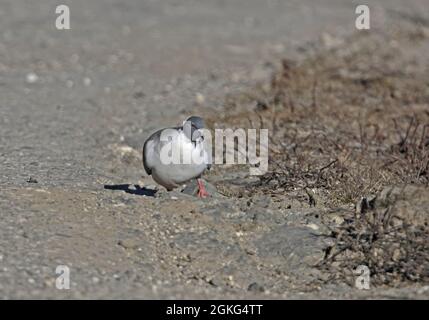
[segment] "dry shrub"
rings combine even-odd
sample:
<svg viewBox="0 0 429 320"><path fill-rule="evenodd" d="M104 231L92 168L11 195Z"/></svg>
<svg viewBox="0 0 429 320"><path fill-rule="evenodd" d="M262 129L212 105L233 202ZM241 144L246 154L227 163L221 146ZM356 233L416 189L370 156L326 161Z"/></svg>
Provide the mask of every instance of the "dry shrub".
<svg viewBox="0 0 429 320"><path fill-rule="evenodd" d="M428 66L422 67L401 52L410 48L418 49L425 37L413 37L414 31L408 33L402 30L398 35L381 36L357 35L346 41L343 46L318 53L301 62L284 60L280 71L274 75L270 84L263 84L251 92L233 96L226 101L224 116L215 120L228 126L270 128L270 168L268 173L261 177L259 183L248 186L251 195L259 192L269 194L288 193L295 190L313 190L320 195L324 206L334 208L341 206L350 208L343 211L344 224L332 227L332 235L336 244L326 252L326 256L320 267L331 272L331 279L354 280L350 273L359 263L370 267L374 285L388 284L393 285L407 281L428 281L429 230L427 224L416 224L414 218L395 216L394 205L367 210L363 215L357 216L351 207L361 198L371 194L376 194L389 185L415 185L427 188L429 184L429 83L427 76ZM421 214L427 217L429 211L425 208Z"/></svg>

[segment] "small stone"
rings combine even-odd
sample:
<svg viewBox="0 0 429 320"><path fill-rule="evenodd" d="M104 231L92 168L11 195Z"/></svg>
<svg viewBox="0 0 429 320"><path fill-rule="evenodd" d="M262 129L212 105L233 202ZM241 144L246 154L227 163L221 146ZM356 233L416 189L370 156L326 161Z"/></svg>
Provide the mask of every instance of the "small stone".
<svg viewBox="0 0 429 320"><path fill-rule="evenodd" d="M394 250L392 258L394 262L395 261L396 262L400 260L401 256L401 250L397 248L397 249Z"/></svg>
<svg viewBox="0 0 429 320"><path fill-rule="evenodd" d="M45 286L50 287L50 288L54 286L55 284L55 279L51 278L44 281Z"/></svg>
<svg viewBox="0 0 429 320"><path fill-rule="evenodd" d="M331 219L331 221L337 225L341 225L344 222L344 218L340 217L342 216L334 215Z"/></svg>
<svg viewBox="0 0 429 320"><path fill-rule="evenodd" d="M319 230L319 226L315 225L317 224L311 223L306 226L314 230Z"/></svg>
<svg viewBox="0 0 429 320"><path fill-rule="evenodd" d="M231 75L231 79L233 82L237 82L236 83L240 81L242 77L241 76L239 73L234 73Z"/></svg>
<svg viewBox="0 0 429 320"><path fill-rule="evenodd" d="M166 84L164 88L164 91L167 93L171 92L174 88L171 84Z"/></svg>
<svg viewBox="0 0 429 320"><path fill-rule="evenodd" d="M429 292L429 286L424 286L418 290L419 295L420 294L423 294L427 292Z"/></svg>
<svg viewBox="0 0 429 320"><path fill-rule="evenodd" d="M329 49L330 48L332 48L337 47L343 43L343 40L339 38L333 36L327 33L323 33L322 36L322 41L325 47Z"/></svg>
<svg viewBox="0 0 429 320"><path fill-rule="evenodd" d="M368 211L374 208L374 204L376 197L372 195L371 196L365 197L361 197L361 198L357 203L355 207L356 209L356 213L359 214L363 214Z"/></svg>
<svg viewBox="0 0 429 320"><path fill-rule="evenodd" d="M121 29L123 35L127 35L131 32L131 28L127 25L123 25Z"/></svg>
<svg viewBox="0 0 429 320"><path fill-rule="evenodd" d="M253 292L263 292L266 290L261 285L256 282L254 282L249 285L247 290Z"/></svg>
<svg viewBox="0 0 429 320"><path fill-rule="evenodd" d="M181 191L182 193L190 195L197 196L199 188L198 184L195 178L194 180L189 181L186 185ZM211 184L204 180L202 180L204 184L204 187L211 197L216 197L218 194L215 186Z"/></svg>

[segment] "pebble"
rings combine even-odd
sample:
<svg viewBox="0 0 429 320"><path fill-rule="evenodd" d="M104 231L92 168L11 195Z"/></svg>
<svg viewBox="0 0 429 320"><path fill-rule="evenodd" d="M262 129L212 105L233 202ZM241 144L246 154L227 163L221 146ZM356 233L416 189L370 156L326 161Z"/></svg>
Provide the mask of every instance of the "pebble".
<svg viewBox="0 0 429 320"><path fill-rule="evenodd" d="M92 82L90 78L86 77L85 77L83 81L85 86L87 86L87 87L91 85Z"/></svg>
<svg viewBox="0 0 429 320"><path fill-rule="evenodd" d="M197 93L196 96L196 102L201 105L202 104L205 102L205 96L203 94L199 93Z"/></svg>

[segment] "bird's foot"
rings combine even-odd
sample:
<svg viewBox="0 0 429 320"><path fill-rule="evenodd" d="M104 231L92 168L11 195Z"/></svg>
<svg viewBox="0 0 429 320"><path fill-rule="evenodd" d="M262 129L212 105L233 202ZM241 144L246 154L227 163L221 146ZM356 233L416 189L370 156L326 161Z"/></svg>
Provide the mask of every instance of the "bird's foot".
<svg viewBox="0 0 429 320"><path fill-rule="evenodd" d="M198 192L197 196L200 198L204 198L208 196L209 196L209 194L206 190L204 184L204 183L201 179L197 179L198 187Z"/></svg>

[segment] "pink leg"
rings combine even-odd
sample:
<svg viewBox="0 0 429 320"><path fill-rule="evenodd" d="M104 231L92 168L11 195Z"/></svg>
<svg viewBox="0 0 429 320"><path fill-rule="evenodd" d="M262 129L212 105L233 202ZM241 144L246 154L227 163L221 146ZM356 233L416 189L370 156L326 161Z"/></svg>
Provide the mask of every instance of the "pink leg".
<svg viewBox="0 0 429 320"><path fill-rule="evenodd" d="M205 197L209 196L209 194L206 190L204 186L204 184L202 180L198 179L197 180L197 181L199 188L197 196L201 198L205 198Z"/></svg>

